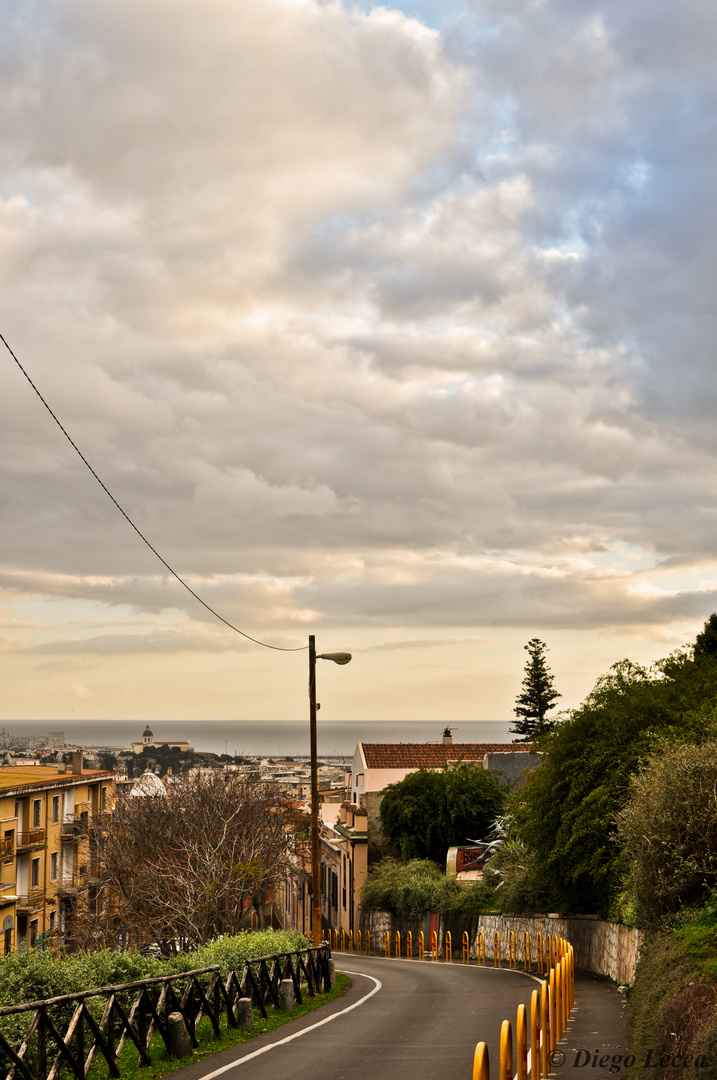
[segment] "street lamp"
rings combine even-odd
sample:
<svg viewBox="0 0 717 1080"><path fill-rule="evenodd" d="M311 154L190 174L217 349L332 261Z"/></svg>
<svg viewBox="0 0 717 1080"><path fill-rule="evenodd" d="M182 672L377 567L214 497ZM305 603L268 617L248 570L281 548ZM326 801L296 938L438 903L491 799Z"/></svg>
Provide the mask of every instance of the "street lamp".
<svg viewBox="0 0 717 1080"><path fill-rule="evenodd" d="M322 940L320 884L320 842L318 788L317 728L316 719L317 708L316 695L316 659L330 660L340 665L346 665L352 658L350 653L340 652L321 654L317 655L315 651L315 636L309 635L309 677L310 723L311 779L311 855L312 897L312 933L314 945L319 946Z"/></svg>

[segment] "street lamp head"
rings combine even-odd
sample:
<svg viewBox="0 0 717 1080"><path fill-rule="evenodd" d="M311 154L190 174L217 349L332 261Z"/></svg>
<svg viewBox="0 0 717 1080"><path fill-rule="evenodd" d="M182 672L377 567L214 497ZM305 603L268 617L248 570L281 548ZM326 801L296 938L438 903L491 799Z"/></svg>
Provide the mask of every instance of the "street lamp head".
<svg viewBox="0 0 717 1080"><path fill-rule="evenodd" d="M352 654L343 652L334 652L336 653L319 654L316 659L323 659L330 660L339 665L344 665L350 662L352 658Z"/></svg>

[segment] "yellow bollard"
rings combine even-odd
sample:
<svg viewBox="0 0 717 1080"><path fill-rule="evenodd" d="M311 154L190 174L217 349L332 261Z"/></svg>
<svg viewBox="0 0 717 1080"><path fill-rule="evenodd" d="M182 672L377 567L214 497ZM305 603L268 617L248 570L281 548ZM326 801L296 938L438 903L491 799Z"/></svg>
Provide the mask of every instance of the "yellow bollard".
<svg viewBox="0 0 717 1080"><path fill-rule="evenodd" d="M550 1036L550 1050L555 1049L557 1038L556 1003L555 974L555 968L551 968L549 974L549 1014Z"/></svg>
<svg viewBox="0 0 717 1080"><path fill-rule="evenodd" d="M490 1080L490 1073L488 1048L485 1042L481 1042L477 1044L474 1056L473 1075L472 1080Z"/></svg>
<svg viewBox="0 0 717 1080"><path fill-rule="evenodd" d="M543 970L544 958L543 933L539 931L537 935L536 944L536 954L537 970L542 973Z"/></svg>
<svg viewBox="0 0 717 1080"><path fill-rule="evenodd" d="M406 944L406 953L407 959L411 959L413 956L413 944L412 931L409 930L407 933Z"/></svg>
<svg viewBox="0 0 717 1080"><path fill-rule="evenodd" d="M349 929L348 940L348 951L353 954L353 931Z"/></svg>
<svg viewBox="0 0 717 1080"><path fill-rule="evenodd" d="M568 971L569 965L567 952L562 961L562 984L563 1022L563 1030L567 1025L570 1013L569 994L569 980Z"/></svg>
<svg viewBox="0 0 717 1080"><path fill-rule="evenodd" d="M513 1080L513 1042L511 1025L509 1020L504 1020L501 1027L500 1040L499 1063L499 1080Z"/></svg>
<svg viewBox="0 0 717 1080"><path fill-rule="evenodd" d="M470 939L467 931L464 931L462 941L462 963L470 963Z"/></svg>
<svg viewBox="0 0 717 1080"><path fill-rule="evenodd" d="M541 1048L541 1065L543 1077L548 1077L549 1069L549 1060L551 1036L549 1000L549 990L547 982L544 979L541 984L541 1029L542 1033Z"/></svg>
<svg viewBox="0 0 717 1080"><path fill-rule="evenodd" d="M357 932L357 948L356 950L358 954L362 954L362 935L360 929Z"/></svg>
<svg viewBox="0 0 717 1080"><path fill-rule="evenodd" d="M400 932L396 930L395 937L395 952L396 958L401 958L401 939Z"/></svg>
<svg viewBox="0 0 717 1080"><path fill-rule="evenodd" d="M341 951L345 951L346 945L346 941L345 932L342 927L340 937L341 943L340 947Z"/></svg>
<svg viewBox="0 0 717 1080"><path fill-rule="evenodd" d="M520 1003L517 1010L516 1027L516 1067L515 1080L528 1080L528 1037L526 1011L524 1003Z"/></svg>
<svg viewBox="0 0 717 1080"><path fill-rule="evenodd" d="M389 931L385 931L384 945L385 957L390 957L390 936Z"/></svg>
<svg viewBox="0 0 717 1080"><path fill-rule="evenodd" d="M451 934L448 930L445 935L444 942L444 956L446 962L452 962L452 939Z"/></svg>
<svg viewBox="0 0 717 1080"><path fill-rule="evenodd" d="M484 966L486 962L486 953L485 936L483 931L478 931L476 942L477 954L477 958Z"/></svg>
<svg viewBox="0 0 717 1080"><path fill-rule="evenodd" d="M533 990L531 997L530 1020L530 1044L531 1066L531 1080L539 1080L541 1071L540 1064L540 1037L541 1031L539 990Z"/></svg>
<svg viewBox="0 0 717 1080"><path fill-rule="evenodd" d="M532 958L531 941L529 932L526 929L523 936L523 949L524 971L531 971L532 967Z"/></svg>
<svg viewBox="0 0 717 1080"><path fill-rule="evenodd" d="M431 958L437 960L438 958L438 942L437 931L432 931L430 938L430 948Z"/></svg>
<svg viewBox="0 0 717 1080"><path fill-rule="evenodd" d="M494 943L493 947L494 953L494 966L501 967L501 939L499 930L494 930Z"/></svg>
<svg viewBox="0 0 717 1080"><path fill-rule="evenodd" d="M425 943L424 932L420 930L418 940L418 956L419 960L425 960Z"/></svg>
<svg viewBox="0 0 717 1080"><path fill-rule="evenodd" d="M366 930L366 946L365 950L367 955L369 955L371 950L371 935L370 930Z"/></svg>
<svg viewBox="0 0 717 1080"><path fill-rule="evenodd" d="M551 972L551 976L554 971L555 999L555 1016L556 1044L562 1039L563 1029L563 1012L562 989L563 984L562 973L562 961L558 961L557 966Z"/></svg>
<svg viewBox="0 0 717 1080"><path fill-rule="evenodd" d="M517 966L516 947L516 940L514 931L510 929L508 941L509 963L509 967L513 968Z"/></svg>
<svg viewBox="0 0 717 1080"><path fill-rule="evenodd" d="M546 934L546 972L549 972L554 965L553 948L553 942L550 934Z"/></svg>

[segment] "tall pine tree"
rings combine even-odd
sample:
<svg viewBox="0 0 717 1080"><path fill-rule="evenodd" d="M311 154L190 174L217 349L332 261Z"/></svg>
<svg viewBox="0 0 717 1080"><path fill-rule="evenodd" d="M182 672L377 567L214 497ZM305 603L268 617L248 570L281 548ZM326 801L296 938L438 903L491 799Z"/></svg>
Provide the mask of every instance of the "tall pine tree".
<svg viewBox="0 0 717 1080"><path fill-rule="evenodd" d="M522 684L522 691L516 699L514 712L517 718L511 732L519 737L514 742L528 742L550 730L555 726L555 722L546 719L547 712L554 707L561 694L555 690L553 677L545 658L547 647L540 639L532 638L524 648L529 652L529 658L525 667L525 674Z"/></svg>

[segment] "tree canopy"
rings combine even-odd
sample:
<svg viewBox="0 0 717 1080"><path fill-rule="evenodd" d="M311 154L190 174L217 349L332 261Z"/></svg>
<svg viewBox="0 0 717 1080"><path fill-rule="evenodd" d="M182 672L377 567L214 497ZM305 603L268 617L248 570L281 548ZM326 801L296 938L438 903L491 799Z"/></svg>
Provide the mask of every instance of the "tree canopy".
<svg viewBox="0 0 717 1080"><path fill-rule="evenodd" d="M542 741L543 760L518 795L513 811L520 836L530 851L532 864L554 891L556 906L573 913L595 913L607 917L622 890L628 861L621 848L615 819L628 800L631 778L658 746L701 742L715 733L717 722L717 657L691 649L673 654L647 670L625 659L600 678L582 705Z"/></svg>
<svg viewBox="0 0 717 1080"><path fill-rule="evenodd" d="M554 688L554 678L548 666L545 655L548 650L544 642L537 638L532 638L524 648L529 655L522 684L522 690L516 699L514 711L517 719L510 731L523 737L515 741L528 742L550 730L555 726L553 722L546 719L546 715L554 706L562 695Z"/></svg>
<svg viewBox="0 0 717 1080"><path fill-rule="evenodd" d="M75 944L105 944L118 936L139 946L148 942L167 943L201 944L218 935L236 933L251 902L260 910L268 891L289 870L293 850L304 841L305 823L276 785L263 783L254 777L216 772L208 776L176 778L164 794L119 798L111 815L97 821L90 836L93 871L88 883L87 924L82 922L80 905L71 929Z"/></svg>
<svg viewBox="0 0 717 1080"><path fill-rule="evenodd" d="M503 795L494 775L478 766L466 763L438 771L420 769L386 788L380 806L379 816L383 834L399 851L403 860L428 859L444 866L448 847L482 837L503 807Z"/></svg>

